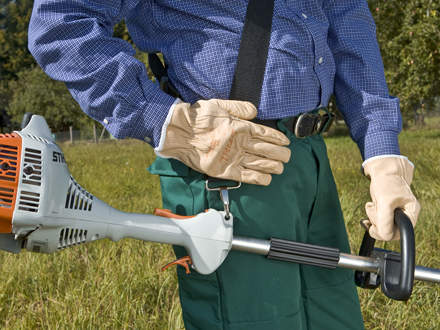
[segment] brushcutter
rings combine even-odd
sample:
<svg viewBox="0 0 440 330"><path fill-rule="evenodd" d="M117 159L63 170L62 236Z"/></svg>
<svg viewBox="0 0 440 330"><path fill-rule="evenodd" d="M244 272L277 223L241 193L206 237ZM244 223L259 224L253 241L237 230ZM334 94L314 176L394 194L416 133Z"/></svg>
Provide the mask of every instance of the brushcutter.
<svg viewBox="0 0 440 330"><path fill-rule="evenodd" d="M440 270L415 266L415 246L413 229L410 221L400 210L396 210L395 220L400 229L401 239L401 253L374 249L374 240L366 234L359 256L342 253L337 249L273 238L266 240L233 236L233 217L228 208L227 191L221 190L225 211L210 209L194 216L180 216L163 209L156 209L155 215L126 213L112 208L81 187L70 174L62 151L57 145L44 118L34 114L23 129L9 134L0 134L0 249L15 253L25 249L34 252L51 253L73 246L105 238L115 241L125 238L179 245L186 248L188 255L165 266L181 265L190 273L190 268L202 274L212 273L220 266L231 250L242 251L262 255L272 259L329 268L343 267L356 270L356 284L366 288L374 288L380 285L384 293L390 298L404 300L410 298L414 279L440 283Z"/></svg>

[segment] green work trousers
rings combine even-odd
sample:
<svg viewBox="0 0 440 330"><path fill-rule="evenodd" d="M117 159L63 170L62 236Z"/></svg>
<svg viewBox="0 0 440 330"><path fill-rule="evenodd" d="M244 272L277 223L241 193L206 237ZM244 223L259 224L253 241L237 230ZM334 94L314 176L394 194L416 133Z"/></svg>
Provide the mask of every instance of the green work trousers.
<svg viewBox="0 0 440 330"><path fill-rule="evenodd" d="M264 257L243 252L231 251L224 262L214 274L202 275L194 271L188 276L182 267L177 268L181 306L186 329L226 330L309 329L344 330L363 329L363 322L352 270L338 269L330 270L317 267L271 260ZM323 138L319 135L299 140L288 131L281 119L277 125L290 139L291 158L281 175L273 175L271 184L267 187L244 184L238 189L230 190L231 210L234 217L234 235L263 239L278 238L337 248L346 253L350 252L346 231L335 184L331 171ZM205 190L204 175L191 169L178 161L158 158L149 169L151 173L160 175L163 203L163 207L182 215L194 215L210 208L222 210L222 204L218 192ZM188 254L183 247L174 247L176 256L180 258Z"/></svg>

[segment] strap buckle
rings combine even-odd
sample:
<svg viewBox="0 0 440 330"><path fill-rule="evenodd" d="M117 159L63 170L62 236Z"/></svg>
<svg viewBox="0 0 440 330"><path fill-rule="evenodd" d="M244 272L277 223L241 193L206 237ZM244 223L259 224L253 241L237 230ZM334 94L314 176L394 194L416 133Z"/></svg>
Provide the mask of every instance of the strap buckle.
<svg viewBox="0 0 440 330"><path fill-rule="evenodd" d="M214 180L208 178L205 182L205 187L207 191L219 191L220 197L222 201L225 213L225 219L228 220L230 219L230 204L229 195L228 191L230 190L237 189L241 187L241 182L237 182L236 184L231 186L225 185L226 182L232 182L230 181L219 180L220 186L212 187L210 187L209 182Z"/></svg>
<svg viewBox="0 0 440 330"><path fill-rule="evenodd" d="M298 138L304 138L310 136L314 134L316 130L316 127L320 117L318 114L310 113L302 113L297 119L295 123L294 132L295 136Z"/></svg>
<svg viewBox="0 0 440 330"><path fill-rule="evenodd" d="M317 134L321 134L329 129L333 121L335 116L325 108L320 108L315 111L317 112L309 113L304 113L298 116L297 120L294 123L294 133L297 138L303 138ZM322 110L326 113L322 114L317 113Z"/></svg>

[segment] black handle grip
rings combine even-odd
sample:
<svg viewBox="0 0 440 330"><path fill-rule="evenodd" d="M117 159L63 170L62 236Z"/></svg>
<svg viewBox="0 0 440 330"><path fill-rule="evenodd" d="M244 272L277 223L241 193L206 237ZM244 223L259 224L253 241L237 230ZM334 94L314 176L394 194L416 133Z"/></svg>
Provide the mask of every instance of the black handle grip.
<svg viewBox="0 0 440 330"><path fill-rule="evenodd" d="M368 257L375 256L379 258L380 263L379 276L374 276L369 272L355 271L355 283L362 288L376 288L380 283L382 290L387 297L397 300L408 300L411 295L414 281L415 259L415 245L414 230L410 220L401 209L396 209L394 213L394 220L400 232L400 242L401 252L400 254L393 252L374 248L375 239L371 237L366 230L359 253L359 255Z"/></svg>
<svg viewBox="0 0 440 330"><path fill-rule="evenodd" d="M415 266L415 243L414 230L410 220L401 209L396 209L394 218L395 222L399 229L400 233L400 243L401 253L400 262L394 258L384 258L384 262L381 271L381 284L382 290L386 296L396 300L408 300L411 295L413 287Z"/></svg>

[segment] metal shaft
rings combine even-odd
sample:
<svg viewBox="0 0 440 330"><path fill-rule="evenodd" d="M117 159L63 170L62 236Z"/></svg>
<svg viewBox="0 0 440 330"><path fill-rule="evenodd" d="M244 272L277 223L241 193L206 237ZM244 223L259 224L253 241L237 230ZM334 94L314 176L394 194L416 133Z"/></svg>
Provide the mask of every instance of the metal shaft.
<svg viewBox="0 0 440 330"><path fill-rule="evenodd" d="M379 269L379 261L375 258L358 256L344 253L340 253L339 258L338 267L377 273ZM241 237L234 237L232 243L232 250L245 252L267 256L269 253L271 245L269 240ZM416 266L414 275L416 280L427 281L436 283L440 283L440 269L436 269L419 266Z"/></svg>
<svg viewBox="0 0 440 330"><path fill-rule="evenodd" d="M421 266L416 266L415 269L415 279L418 280L440 283L440 270L438 269L429 268Z"/></svg>
<svg viewBox="0 0 440 330"><path fill-rule="evenodd" d="M376 273L379 269L379 263L377 259L368 257L358 256L352 255L350 254L340 253L340 259L339 257L338 267L346 268L356 270L370 272L374 272Z"/></svg>
<svg viewBox="0 0 440 330"><path fill-rule="evenodd" d="M270 248L270 240L264 240L252 238L240 237L233 237L232 244L232 250L240 251L245 252L262 255L266 256L269 252Z"/></svg>

